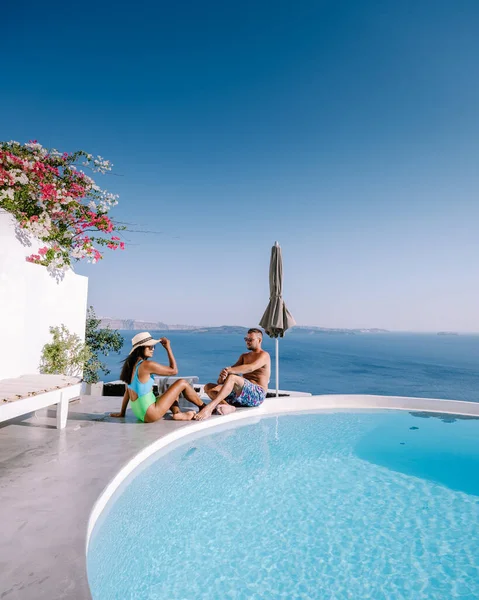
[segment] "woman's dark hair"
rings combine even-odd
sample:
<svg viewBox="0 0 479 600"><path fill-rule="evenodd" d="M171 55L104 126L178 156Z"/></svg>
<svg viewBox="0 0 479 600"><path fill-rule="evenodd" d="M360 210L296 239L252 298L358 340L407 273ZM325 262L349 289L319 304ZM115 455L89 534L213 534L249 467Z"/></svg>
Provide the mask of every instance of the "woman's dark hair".
<svg viewBox="0 0 479 600"><path fill-rule="evenodd" d="M139 346L130 354L126 358L123 362L122 371L121 369L120 379L129 385L131 383L133 371L135 365L139 358L144 358L144 346Z"/></svg>

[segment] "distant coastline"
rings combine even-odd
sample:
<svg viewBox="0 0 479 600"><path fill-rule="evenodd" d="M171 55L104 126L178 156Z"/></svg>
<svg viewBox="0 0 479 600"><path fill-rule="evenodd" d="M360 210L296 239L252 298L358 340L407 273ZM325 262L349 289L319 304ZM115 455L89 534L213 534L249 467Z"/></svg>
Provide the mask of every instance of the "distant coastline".
<svg viewBox="0 0 479 600"><path fill-rule="evenodd" d="M437 333L437 335L444 336L458 336L459 334L458 332L450 331L441 331Z"/></svg>
<svg viewBox="0 0 479 600"><path fill-rule="evenodd" d="M107 317L102 317L100 325L103 328L109 327L113 329L132 331L186 331L201 334L208 333L227 334L236 333L243 334L247 332L248 328L241 326L226 325L220 326L206 326L173 324L173 325L162 322L145 321L129 319L119 319ZM388 330L377 328L362 328L358 329L336 328L329 328L321 327L300 325L302 326L296 326L290 331L299 334L317 335L321 334L340 335L373 334L389 333Z"/></svg>

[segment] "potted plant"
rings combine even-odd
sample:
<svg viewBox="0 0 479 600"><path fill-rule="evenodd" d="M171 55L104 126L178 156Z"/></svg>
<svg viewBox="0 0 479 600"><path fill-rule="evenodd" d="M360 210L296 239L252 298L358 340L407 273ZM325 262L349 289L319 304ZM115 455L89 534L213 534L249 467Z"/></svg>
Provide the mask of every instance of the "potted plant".
<svg viewBox="0 0 479 600"><path fill-rule="evenodd" d="M120 353L123 346L124 339L118 331L108 328L100 328L101 319L98 319L92 306L89 306L87 314L85 337L85 342L89 355L84 364L83 373L83 379L86 385L83 393L97 396L103 394L103 382L100 382L99 372L109 375L110 371L105 363L100 360L99 355L108 356L110 352Z"/></svg>
<svg viewBox="0 0 479 600"><path fill-rule="evenodd" d="M40 372L46 374L60 374L72 376L81 376L85 363L90 359L90 352L85 343L83 343L78 335L71 333L63 323L60 327L50 327L50 332L53 338L52 342L45 344L41 352Z"/></svg>

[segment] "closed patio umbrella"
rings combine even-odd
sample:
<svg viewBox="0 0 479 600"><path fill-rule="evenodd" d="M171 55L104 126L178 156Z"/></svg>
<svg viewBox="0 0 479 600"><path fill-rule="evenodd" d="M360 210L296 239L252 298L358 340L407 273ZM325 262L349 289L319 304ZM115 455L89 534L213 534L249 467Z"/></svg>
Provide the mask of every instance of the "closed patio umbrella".
<svg viewBox="0 0 479 600"><path fill-rule="evenodd" d="M279 337L283 337L286 330L297 324L287 308L282 297L283 277L283 273L281 247L276 241L271 251L269 276L270 294L270 300L259 324L265 331L268 336L275 339L276 379L276 396L278 396L279 384Z"/></svg>

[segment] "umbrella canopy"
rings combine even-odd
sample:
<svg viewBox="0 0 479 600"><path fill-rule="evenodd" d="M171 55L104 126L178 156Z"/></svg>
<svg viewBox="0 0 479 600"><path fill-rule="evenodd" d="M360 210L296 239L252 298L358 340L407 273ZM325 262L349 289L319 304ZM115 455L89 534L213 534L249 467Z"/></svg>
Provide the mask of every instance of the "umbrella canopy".
<svg viewBox="0 0 479 600"><path fill-rule="evenodd" d="M269 276L270 292L270 300L259 324L265 331L269 337L276 338L275 349L276 358L275 362L276 366L276 396L278 396L279 390L279 349L278 338L283 336L286 330L294 326L296 322L286 306L282 297L283 275L281 248L277 242L272 248L271 255Z"/></svg>
<svg viewBox="0 0 479 600"><path fill-rule="evenodd" d="M288 310L282 297L283 277L282 255L281 248L277 242L276 242L271 251L271 255L269 275L270 295L270 300L259 324L264 329L268 336L274 338L283 337L285 331L295 325L296 321Z"/></svg>

